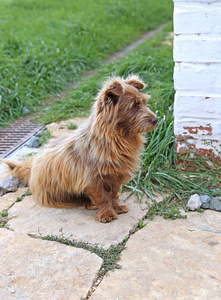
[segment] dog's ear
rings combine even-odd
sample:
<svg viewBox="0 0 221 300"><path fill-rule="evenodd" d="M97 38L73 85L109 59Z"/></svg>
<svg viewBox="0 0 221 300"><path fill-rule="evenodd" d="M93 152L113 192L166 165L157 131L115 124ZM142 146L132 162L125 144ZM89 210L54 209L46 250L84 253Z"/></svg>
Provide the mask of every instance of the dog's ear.
<svg viewBox="0 0 221 300"><path fill-rule="evenodd" d="M115 104L117 103L119 98L123 93L123 87L120 82L116 81L115 81L111 83L105 91L104 96L104 102L105 104L109 104L111 103Z"/></svg>
<svg viewBox="0 0 221 300"><path fill-rule="evenodd" d="M129 77L125 80L125 83L131 85L137 89L140 90L144 89L147 85L137 76L133 75Z"/></svg>

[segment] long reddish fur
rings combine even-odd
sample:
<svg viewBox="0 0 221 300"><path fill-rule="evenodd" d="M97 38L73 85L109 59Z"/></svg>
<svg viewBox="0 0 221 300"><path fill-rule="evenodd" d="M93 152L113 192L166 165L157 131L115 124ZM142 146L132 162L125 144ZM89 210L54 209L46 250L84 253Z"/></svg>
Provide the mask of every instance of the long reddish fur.
<svg viewBox="0 0 221 300"><path fill-rule="evenodd" d="M97 219L102 222L107 222L117 218L117 214L128 212L127 206L119 203L117 198L120 186L128 180L138 168L140 151L142 150L144 139L141 133L153 129L156 125L157 120L155 115L146 105L148 96L139 91L146 86L138 76L132 75L125 79L117 77L112 78L105 82L97 96L90 116L87 121L78 128L71 137L51 140L43 150L32 159L19 163L6 159L2 161L12 169L12 173L24 183L30 186L32 193L40 205L61 208L72 207L82 203L86 209L98 208Z"/></svg>

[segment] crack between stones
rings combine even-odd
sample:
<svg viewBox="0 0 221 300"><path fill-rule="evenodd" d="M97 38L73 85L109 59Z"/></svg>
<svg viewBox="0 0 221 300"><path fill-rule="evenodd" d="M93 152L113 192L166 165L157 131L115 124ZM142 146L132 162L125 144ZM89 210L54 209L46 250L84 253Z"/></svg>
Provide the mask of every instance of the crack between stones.
<svg viewBox="0 0 221 300"><path fill-rule="evenodd" d="M64 237L61 230L61 235L59 236L51 236L51 240L49 236L42 236L41 232L39 232L39 235L31 234L27 234L30 238L53 241L69 246L76 248L80 248L95 254L103 259L103 262L98 272L95 276L93 282L93 283L88 292L86 298L80 298L83 300L89 299L98 287L102 281L104 277L110 270L113 270L121 267L117 264L120 262L120 258L112 261L115 264L112 269L108 270L105 269L105 262L104 258L95 251L97 249L102 249L102 246L96 245L97 244L84 243L76 240L72 241L67 238L64 238ZM122 241L115 246L111 246L106 250L102 251L107 253L111 249L115 249L119 248L119 256L124 249L126 245L127 242L132 234L136 233L137 229L141 229L143 228L139 228L139 225L141 220L145 220L146 216L146 213L143 218L139 219ZM16 204L14 203L18 202L17 200L7 209L3 211L7 213L7 217L6 215L7 220L3 227L4 228L6 229L14 232L14 230L12 229L7 225L9 220L10 220L17 217L16 216L9 219L8 214L9 209L10 209ZM20 198L19 202L22 201L26 197L30 195L31 194L26 191ZM59 238L61 239L59 242ZM94 250L94 251L90 251L90 250ZM86 244L87 248L85 246ZM64 243L67 242L69 243Z"/></svg>
<svg viewBox="0 0 221 300"><path fill-rule="evenodd" d="M120 263L120 258L115 260L116 265L111 269L106 271L105 268L105 262L103 257L94 251L95 252L89 251L93 249L95 250L97 248L102 249L102 246L101 246L94 244L80 242L76 240L72 241L68 239L63 237L61 231L61 236L60 236L63 241L63 243L61 239L59 242L59 236L53 236L49 240L50 236L42 236L40 232L39 231L39 236L34 234L26 234L30 237L36 239L53 241L62 244L72 247L76 248L80 248L85 250L91 253L95 253L95 254L103 259L103 262L98 272L95 276L93 283L88 292L86 298L81 298L81 300L84 300L89 299L99 286L104 278L108 272L115 269L120 268L119 261ZM143 222L146 218L146 213L143 218L139 219L122 241L115 246L111 246L106 250L103 251L105 252L110 251L111 247L113 248L111 249L116 249L120 247L122 247L122 248L119 252L119 257L121 253L125 248L127 243L131 236L131 235L135 234L138 230L141 230L144 226L141 229L139 226L141 219ZM14 230L7 226L9 219L7 214L7 221L2 228L6 228L7 230L14 231ZM16 201L8 208L9 209L3 210L6 212L15 205ZM29 196L24 194L21 201L27 196ZM86 244L89 249L86 249L85 246ZM70 243L71 244L65 243L65 242L65 241ZM102 272L106 272L103 275ZM73 244L75 243L76 245Z"/></svg>
<svg viewBox="0 0 221 300"><path fill-rule="evenodd" d="M105 270L105 263L104 258L95 251L93 252L88 249L85 248L85 245L95 250L97 246L98 247L102 250L102 246L96 245L97 244L84 243L77 240L72 241L67 238L64 238L64 237L61 230L61 235L59 236L50 236L53 237L51 240L49 236L42 236L41 232L39 232L39 235L31 234L27 234L30 238L53 241L62 244L67 245L71 247L84 249L85 250L91 253L95 253L95 254L103 259L103 262L99 270L95 276L93 282L92 286L90 287L88 292L86 296L86 298L81 298L81 300L84 300L89 299L99 286L104 278L108 272L121 267L118 264L120 261L120 257L114 261L116 264L113 268L109 270ZM145 215L136 222L136 223L130 230L123 240L115 246L110 246L107 250L103 250L105 251L109 251L111 247L113 247L113 249L118 249L116 248L122 247L122 248L119 252L119 257L121 253L125 248L127 243L131 236L144 227L140 228L140 220L144 221L146 218L146 214L149 210L147 208L146 211ZM14 230L7 226L9 219L7 214L7 221L4 226L7 230L14 231ZM26 192L21 196L21 200L18 202L22 201L26 197L30 195ZM17 201L16 201L6 210L4 211L8 212L8 210L14 206ZM69 244L64 242L65 241L67 241L71 243ZM12 218L10 218L10 220L17 217L16 216ZM61 239L59 242L59 238L63 239L63 241L63 243ZM75 243L77 245L72 245ZM104 272L104 274L101 273Z"/></svg>
<svg viewBox="0 0 221 300"><path fill-rule="evenodd" d="M116 269L117 268L113 268L113 269L108 271L103 275L99 275L100 272L103 268L103 263L95 279L93 284L89 290L87 295L86 298L81 298L81 300L88 300L96 290L99 286L101 283L103 279L107 274L107 273ZM117 247L123 245L124 245L123 249L120 251L120 255L122 252L126 247L126 245L132 234L133 236L138 230L142 230L145 226L141 228L139 228L139 224L142 219L142 221L146 220L146 215L138 221L129 232L127 236L123 239L123 241L116 246L114 247ZM119 261L120 263L120 258Z"/></svg>
<svg viewBox="0 0 221 300"><path fill-rule="evenodd" d="M105 262L103 257L97 253L85 248L85 244L86 245L92 249L96 249L96 247L100 249L103 247L95 244L85 243L80 242L76 240L72 242L72 241L63 237L63 242L59 241L59 237L57 236L53 236L53 238L49 240L49 236L42 236L40 232L39 233L40 236L33 234L27 234L29 237L35 239L52 241L72 247L77 248L83 249L91 253L95 253L95 254L103 259L103 262L93 281L93 283L88 292L85 298L82 297L81 300L84 300L89 299L99 286L104 278L108 272L115 269L120 268L119 261L120 263L120 257L118 261L116 258L116 265L110 270L105 271ZM145 221L146 215L138 221L136 223L125 237L122 242L118 243L116 246L112 246L108 248L109 249L103 251L105 252L109 251L111 247L114 247L111 249L118 249L116 248L121 247L123 248L119 251L119 255L121 255L121 253L125 248L127 243L131 236L132 235L136 233L137 231L143 229L138 227L141 220ZM7 216L7 221L4 226L7 230L14 231L14 230L7 226L9 219ZM15 202L6 210L4 211L8 212L9 209L14 206L16 202ZM70 244L64 243L64 240L70 242ZM74 246L73 243L77 243L77 246ZM102 272L106 272L103 275ZM81 246L79 245L82 244Z"/></svg>

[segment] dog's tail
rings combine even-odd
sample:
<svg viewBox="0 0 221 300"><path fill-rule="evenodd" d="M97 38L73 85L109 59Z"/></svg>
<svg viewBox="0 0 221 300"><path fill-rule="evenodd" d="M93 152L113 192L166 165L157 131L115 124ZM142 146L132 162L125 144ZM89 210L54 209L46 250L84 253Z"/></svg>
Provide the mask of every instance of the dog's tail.
<svg viewBox="0 0 221 300"><path fill-rule="evenodd" d="M23 184L27 186L29 184L30 176L31 171L32 159L29 159L25 161L19 162L14 161L9 159L5 159L1 160L1 161L9 166L11 170L11 174L17 177Z"/></svg>

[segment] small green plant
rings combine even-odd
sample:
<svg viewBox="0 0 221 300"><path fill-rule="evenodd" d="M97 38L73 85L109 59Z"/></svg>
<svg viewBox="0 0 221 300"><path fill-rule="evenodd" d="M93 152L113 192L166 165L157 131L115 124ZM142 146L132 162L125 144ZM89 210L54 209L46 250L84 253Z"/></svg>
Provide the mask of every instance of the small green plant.
<svg viewBox="0 0 221 300"><path fill-rule="evenodd" d="M138 226L135 231L136 232L143 228L148 224L143 222L145 221L141 219L138 224Z"/></svg>
<svg viewBox="0 0 221 300"><path fill-rule="evenodd" d="M159 216L163 216L166 219L170 218L174 220L177 219L186 219L187 217L186 215L182 215L180 211L179 212L179 207L177 204L173 203L171 203L165 200L159 203L154 200L152 203L152 205L149 205L149 210L145 217L148 219L153 220L154 216L159 215Z"/></svg>
<svg viewBox="0 0 221 300"><path fill-rule="evenodd" d="M68 123L67 123L66 127L67 125L67 129L73 130L77 129L77 125L74 124L70 122Z"/></svg>
<svg viewBox="0 0 221 300"><path fill-rule="evenodd" d="M48 130L43 130L40 135L40 141L41 145L46 144L53 135L52 136L52 131Z"/></svg>
<svg viewBox="0 0 221 300"><path fill-rule="evenodd" d="M29 153L25 155L23 155L21 159L23 160L27 160L25 159L32 157L38 153L36 152L32 152L30 153Z"/></svg>
<svg viewBox="0 0 221 300"><path fill-rule="evenodd" d="M3 228L7 222L7 219L8 215L7 211L4 211L0 212L0 228Z"/></svg>
<svg viewBox="0 0 221 300"><path fill-rule="evenodd" d="M27 190L21 197L17 197L16 202L20 202L27 196L33 195L32 194L30 190Z"/></svg>

